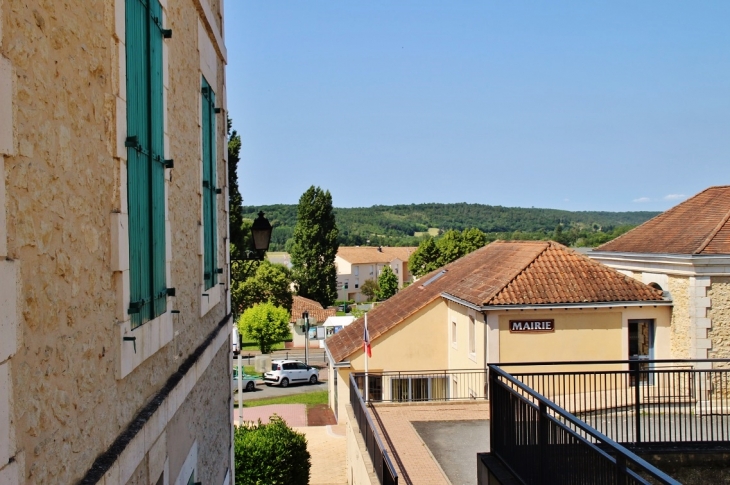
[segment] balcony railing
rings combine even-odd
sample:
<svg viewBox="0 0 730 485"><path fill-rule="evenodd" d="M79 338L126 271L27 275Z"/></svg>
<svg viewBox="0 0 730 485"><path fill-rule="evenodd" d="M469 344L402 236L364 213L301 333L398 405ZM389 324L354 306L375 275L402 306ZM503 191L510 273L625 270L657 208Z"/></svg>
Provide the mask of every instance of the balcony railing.
<svg viewBox="0 0 730 485"><path fill-rule="evenodd" d="M490 451L524 484L648 484L653 483L670 484L680 483L625 448L500 368L493 365L490 369Z"/></svg>
<svg viewBox="0 0 730 485"><path fill-rule="evenodd" d="M504 364L499 367L510 372L512 377L613 440L631 448L657 448L690 445L694 447L723 446L730 447L730 359L708 360L663 360L580 362L559 362L536 364Z"/></svg>
<svg viewBox="0 0 730 485"><path fill-rule="evenodd" d="M382 485L398 485L398 475L385 447L369 414L361 393L358 389L352 374L350 375L350 402L361 434L365 443L366 448L374 466L376 475Z"/></svg>
<svg viewBox="0 0 730 485"><path fill-rule="evenodd" d="M488 398L487 385L487 370L440 370L373 372L368 373L368 390L370 402L414 402L437 401L466 400L484 400ZM353 373L356 384L361 394L364 394L364 373Z"/></svg>

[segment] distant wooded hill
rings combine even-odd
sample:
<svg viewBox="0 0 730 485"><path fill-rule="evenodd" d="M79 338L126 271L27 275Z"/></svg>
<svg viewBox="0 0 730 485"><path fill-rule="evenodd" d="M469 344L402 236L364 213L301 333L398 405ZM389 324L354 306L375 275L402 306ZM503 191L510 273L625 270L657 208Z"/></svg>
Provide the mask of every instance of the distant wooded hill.
<svg viewBox="0 0 730 485"><path fill-rule="evenodd" d="M553 237L558 226L559 237L570 245L594 245L599 244L655 216L657 212L633 212L569 211L534 208L517 208L463 203L443 204L434 203L388 206L379 205L368 208L341 208L335 209L341 245L360 245L417 246L427 235L430 229L432 234L453 229L477 228L489 235L489 239L548 239ZM296 221L297 205L280 205L244 207L244 217L253 220L259 211L264 211L274 227L270 251L288 250L287 243L291 237Z"/></svg>

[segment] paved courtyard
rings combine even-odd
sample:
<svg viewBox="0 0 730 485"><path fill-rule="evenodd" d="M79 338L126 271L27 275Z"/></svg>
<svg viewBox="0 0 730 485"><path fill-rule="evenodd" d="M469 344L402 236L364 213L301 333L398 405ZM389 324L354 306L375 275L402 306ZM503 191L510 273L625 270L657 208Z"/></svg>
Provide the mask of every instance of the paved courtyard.
<svg viewBox="0 0 730 485"><path fill-rule="evenodd" d="M488 403L484 401L470 401L433 404L421 404L375 405L371 412L375 423L379 426L384 443L391 456L400 478L399 483L417 485L449 485L453 480L453 485L471 484L476 483L476 452L488 450L488 430L485 419L488 415ZM454 426L449 426L449 422L453 422ZM470 432L462 435L465 430Z"/></svg>
<svg viewBox="0 0 730 485"><path fill-rule="evenodd" d="M347 485L346 464L346 438L344 425L334 426L328 425L326 426L314 426L294 428L299 432L304 433L307 438L307 448L311 456L310 485Z"/></svg>

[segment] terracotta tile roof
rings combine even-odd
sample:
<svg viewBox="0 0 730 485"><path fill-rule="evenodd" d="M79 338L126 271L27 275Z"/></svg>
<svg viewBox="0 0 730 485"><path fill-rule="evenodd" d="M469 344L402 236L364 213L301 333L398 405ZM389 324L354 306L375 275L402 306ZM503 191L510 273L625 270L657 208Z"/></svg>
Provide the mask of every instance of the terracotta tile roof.
<svg viewBox="0 0 730 485"><path fill-rule="evenodd" d="M585 256L554 242L516 241L496 241L420 279L371 311L367 317L371 342L445 293L476 306L521 305L642 301L662 301L662 292L626 276ZM362 318L326 340L326 344L335 362L343 360L361 347L364 323Z"/></svg>
<svg viewBox="0 0 730 485"><path fill-rule="evenodd" d="M730 254L730 186L716 186L709 188L619 237L598 247L595 251L683 254Z"/></svg>
<svg viewBox="0 0 730 485"><path fill-rule="evenodd" d="M384 246L379 248L366 246L352 247L343 246L338 249L337 255L351 264L364 264L389 263L397 258L403 261L408 261L409 257L418 247L390 247Z"/></svg>
<svg viewBox="0 0 730 485"><path fill-rule="evenodd" d="M301 318L301 316L304 311L309 311L310 318L315 318L318 323L322 323L330 316L336 316L336 308L324 308L316 301L295 295L293 298L290 323L295 323L298 318Z"/></svg>

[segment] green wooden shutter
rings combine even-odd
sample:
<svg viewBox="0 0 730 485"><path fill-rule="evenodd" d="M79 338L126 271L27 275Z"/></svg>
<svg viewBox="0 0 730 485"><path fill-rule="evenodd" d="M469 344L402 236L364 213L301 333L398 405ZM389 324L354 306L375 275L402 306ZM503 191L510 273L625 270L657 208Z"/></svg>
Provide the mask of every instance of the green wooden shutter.
<svg viewBox="0 0 730 485"><path fill-rule="evenodd" d="M207 81L203 77L202 82L202 140L203 162L203 207L204 229L204 280L206 289L210 288L217 283L217 242L216 183L217 179L216 172L216 130L215 107L215 94Z"/></svg>
<svg viewBox="0 0 730 485"><path fill-rule="evenodd" d="M158 0L126 0L127 129L129 241L130 261L130 310L133 329L166 311L165 231L164 210L164 157L162 79L162 55L161 8Z"/></svg>
<svg viewBox="0 0 730 485"><path fill-rule="evenodd" d="M164 138L163 75L163 55L162 10L158 0L150 0L150 59L151 121L151 213L152 235L152 284L154 304L152 318L165 313L167 304L166 263L165 185Z"/></svg>

